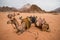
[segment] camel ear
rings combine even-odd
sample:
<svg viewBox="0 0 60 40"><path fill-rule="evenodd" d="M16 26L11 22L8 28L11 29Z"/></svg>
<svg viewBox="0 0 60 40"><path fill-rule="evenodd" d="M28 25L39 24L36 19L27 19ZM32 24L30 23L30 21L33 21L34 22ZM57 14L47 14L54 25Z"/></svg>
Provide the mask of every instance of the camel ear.
<svg viewBox="0 0 60 40"><path fill-rule="evenodd" d="M36 17L37 19L37 16Z"/></svg>
<svg viewBox="0 0 60 40"><path fill-rule="evenodd" d="M22 19L22 15L21 17L18 18L21 19Z"/></svg>
<svg viewBox="0 0 60 40"><path fill-rule="evenodd" d="M11 24L11 23L10 19L8 22L7 20L7 24Z"/></svg>

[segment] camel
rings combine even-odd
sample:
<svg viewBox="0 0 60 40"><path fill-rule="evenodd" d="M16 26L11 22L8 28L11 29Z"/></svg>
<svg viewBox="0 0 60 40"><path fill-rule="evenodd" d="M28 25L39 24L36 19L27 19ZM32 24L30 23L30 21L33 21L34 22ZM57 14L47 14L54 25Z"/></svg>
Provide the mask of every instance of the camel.
<svg viewBox="0 0 60 40"><path fill-rule="evenodd" d="M13 15L12 14L8 14L9 21L7 21L7 24L11 24L13 28L18 30L17 31L16 33L21 32L22 34L25 30L25 23L24 22L20 25ZM14 28L13 26L14 24L15 26Z"/></svg>
<svg viewBox="0 0 60 40"><path fill-rule="evenodd" d="M43 19L39 18L36 23L37 24L37 28L41 29L43 31L48 31L49 27L49 24L44 20L46 19Z"/></svg>

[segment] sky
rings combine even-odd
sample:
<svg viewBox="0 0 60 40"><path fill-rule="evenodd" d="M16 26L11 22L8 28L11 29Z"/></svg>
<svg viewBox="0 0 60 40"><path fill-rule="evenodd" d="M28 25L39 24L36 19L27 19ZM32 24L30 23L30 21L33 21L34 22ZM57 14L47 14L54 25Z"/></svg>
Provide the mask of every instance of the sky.
<svg viewBox="0 0 60 40"><path fill-rule="evenodd" d="M38 6L42 9L48 11L53 10L59 7L60 7L60 0L0 0L0 6L6 6L13 7L20 8L26 4L28 3L32 4L36 4Z"/></svg>

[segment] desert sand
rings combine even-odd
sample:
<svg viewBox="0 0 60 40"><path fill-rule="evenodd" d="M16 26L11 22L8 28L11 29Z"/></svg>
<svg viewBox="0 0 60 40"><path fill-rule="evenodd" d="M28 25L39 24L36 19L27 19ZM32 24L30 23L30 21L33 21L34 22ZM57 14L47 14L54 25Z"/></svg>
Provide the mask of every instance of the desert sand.
<svg viewBox="0 0 60 40"><path fill-rule="evenodd" d="M17 21L19 17L22 16L23 18L27 16L34 15L42 18L46 18L45 19L49 25L50 31L51 32L48 32L42 31L35 27L34 28L34 24L32 24L31 28L26 31L23 33L19 35L15 32L17 30L13 29L13 28L11 24L7 24L8 19L9 20L7 16L9 13L12 13L13 15L14 12L0 12L0 40L60 40L60 14L56 15L49 13L20 13L20 15L17 15L17 12L15 12L16 15Z"/></svg>

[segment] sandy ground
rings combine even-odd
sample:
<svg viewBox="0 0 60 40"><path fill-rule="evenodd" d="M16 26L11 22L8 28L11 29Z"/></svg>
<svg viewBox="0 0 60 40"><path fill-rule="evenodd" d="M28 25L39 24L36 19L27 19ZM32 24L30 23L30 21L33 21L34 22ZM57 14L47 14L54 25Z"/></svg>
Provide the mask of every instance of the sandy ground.
<svg viewBox="0 0 60 40"><path fill-rule="evenodd" d="M50 32L46 32L42 31L35 27L34 27L33 23L31 27L31 28L23 33L24 34L19 35L15 33L15 28L14 30L11 24L7 24L7 22L9 19L7 17L8 14L11 13L13 14L13 12L0 12L0 40L60 40L60 14L56 15L50 14L46 13L48 14L43 13L45 14L35 13L36 14L32 13L19 13L21 14L17 16L17 14L16 17L18 20L18 17L23 16L23 18L27 16L34 15L39 16L37 17L45 18L47 22L48 23L50 28ZM14 13L16 14L18 13Z"/></svg>

